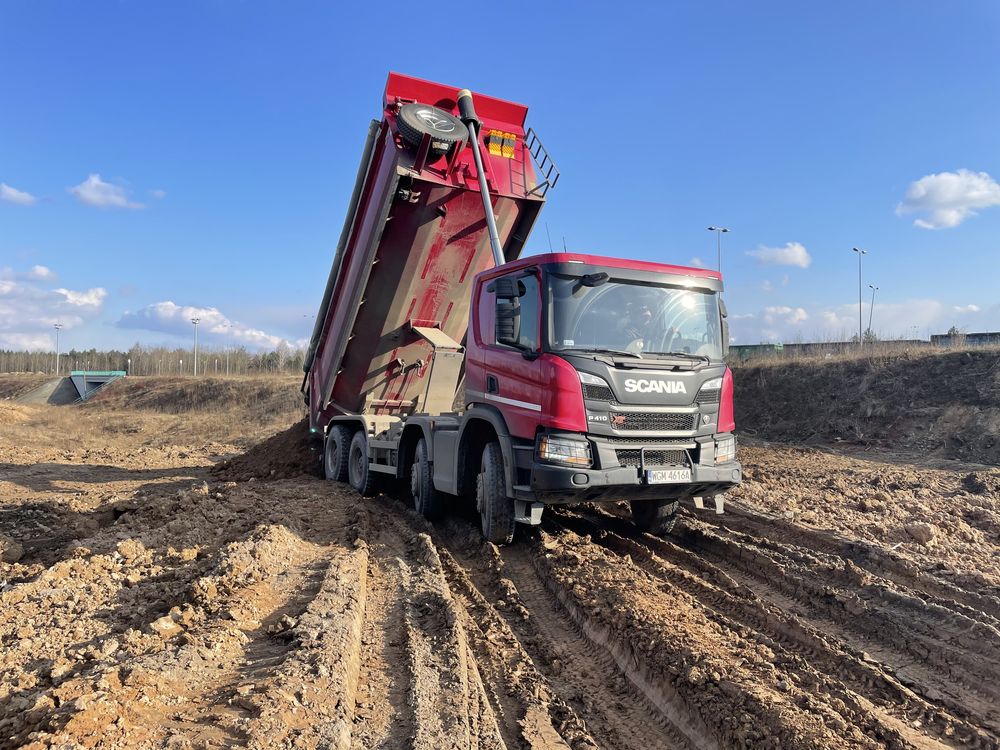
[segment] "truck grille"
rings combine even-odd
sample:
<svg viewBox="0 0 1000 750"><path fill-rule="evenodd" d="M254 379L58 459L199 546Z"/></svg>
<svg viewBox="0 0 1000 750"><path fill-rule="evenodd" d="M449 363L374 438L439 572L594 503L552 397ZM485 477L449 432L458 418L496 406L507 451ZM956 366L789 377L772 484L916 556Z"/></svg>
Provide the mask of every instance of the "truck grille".
<svg viewBox="0 0 1000 750"><path fill-rule="evenodd" d="M680 413L648 413L635 412L631 413L610 414L610 425L617 430L670 431L691 431L695 429L698 418L698 414Z"/></svg>
<svg viewBox="0 0 1000 750"><path fill-rule="evenodd" d="M699 405L714 404L718 404L720 401L720 395L721 391L718 389L711 389L709 390L702 390L697 394L695 402Z"/></svg>
<svg viewBox="0 0 1000 750"><path fill-rule="evenodd" d="M613 400L613 393L609 387L595 384L582 384L584 398L595 400L609 401Z"/></svg>
<svg viewBox="0 0 1000 750"><path fill-rule="evenodd" d="M645 463L647 467L651 466L688 465L688 458L686 450L665 450L654 449L645 451ZM640 467L642 450L637 449L616 450L617 460L621 466Z"/></svg>

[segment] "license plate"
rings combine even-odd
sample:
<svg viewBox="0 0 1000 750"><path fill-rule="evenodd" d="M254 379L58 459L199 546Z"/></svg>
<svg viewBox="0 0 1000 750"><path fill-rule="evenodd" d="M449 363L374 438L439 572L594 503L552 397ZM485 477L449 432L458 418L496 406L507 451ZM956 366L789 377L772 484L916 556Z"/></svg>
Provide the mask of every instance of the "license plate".
<svg viewBox="0 0 1000 750"><path fill-rule="evenodd" d="M646 470L645 475L647 484L684 483L689 483L691 480L691 468L677 468L675 469L664 469Z"/></svg>

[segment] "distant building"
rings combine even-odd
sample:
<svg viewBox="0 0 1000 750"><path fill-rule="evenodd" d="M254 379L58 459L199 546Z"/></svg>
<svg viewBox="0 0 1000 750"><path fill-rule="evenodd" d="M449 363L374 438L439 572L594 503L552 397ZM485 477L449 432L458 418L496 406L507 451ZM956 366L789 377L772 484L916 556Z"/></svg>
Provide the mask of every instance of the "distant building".
<svg viewBox="0 0 1000 750"><path fill-rule="evenodd" d="M961 333L957 335L945 334L936 334L931 336L931 344L938 346L973 346L1000 345L1000 332L974 332L972 333Z"/></svg>

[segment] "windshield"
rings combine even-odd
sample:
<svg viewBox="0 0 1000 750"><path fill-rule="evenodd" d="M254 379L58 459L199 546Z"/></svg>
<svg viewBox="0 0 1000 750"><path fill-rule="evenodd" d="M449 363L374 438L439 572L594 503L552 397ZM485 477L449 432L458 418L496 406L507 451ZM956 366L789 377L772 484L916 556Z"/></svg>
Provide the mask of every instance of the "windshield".
<svg viewBox="0 0 1000 750"><path fill-rule="evenodd" d="M581 277L550 273L548 277L550 342L553 352L586 349L644 356L673 353L700 356L715 360L722 359L721 321L717 295L712 292L691 290L676 286L654 285L623 280L610 280L597 286L586 286Z"/></svg>

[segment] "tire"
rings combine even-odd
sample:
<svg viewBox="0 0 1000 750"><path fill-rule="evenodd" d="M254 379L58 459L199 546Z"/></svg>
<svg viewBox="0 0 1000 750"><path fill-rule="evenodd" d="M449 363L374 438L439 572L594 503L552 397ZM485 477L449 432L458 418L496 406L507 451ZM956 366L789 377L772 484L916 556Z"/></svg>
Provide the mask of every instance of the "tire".
<svg viewBox="0 0 1000 750"><path fill-rule="evenodd" d="M419 147L425 134L431 135L431 151L438 155L446 153L456 144L466 141L469 135L468 130L464 123L454 115L436 107L411 102L401 107L397 116L397 128L404 141L412 147Z"/></svg>
<svg viewBox="0 0 1000 750"><path fill-rule="evenodd" d="M446 496L435 489L433 483L432 466L427 457L427 448L425 440L421 438L417 444L410 472L410 489L415 509L428 520L438 520L443 516L446 510Z"/></svg>
<svg viewBox="0 0 1000 750"><path fill-rule="evenodd" d="M661 536L669 534L675 524L679 505L679 500L639 500L630 502L633 524L642 531Z"/></svg>
<svg viewBox="0 0 1000 750"><path fill-rule="evenodd" d="M325 479L340 482L346 482L348 478L348 458L351 441L351 432L347 426L338 424L330 427L325 443L323 466Z"/></svg>
<svg viewBox="0 0 1000 750"><path fill-rule="evenodd" d="M370 471L367 450L367 436L364 430L358 430L354 434L350 444L348 459L348 472L350 485L364 497L371 497L379 493L378 477L375 473Z"/></svg>
<svg viewBox="0 0 1000 750"><path fill-rule="evenodd" d="M513 540L515 524L514 518L515 514L514 501L506 495L503 456L499 443L493 442L486 445L482 453L481 470L477 477L476 493L477 505L481 517L483 537L488 541L500 545L509 544Z"/></svg>

